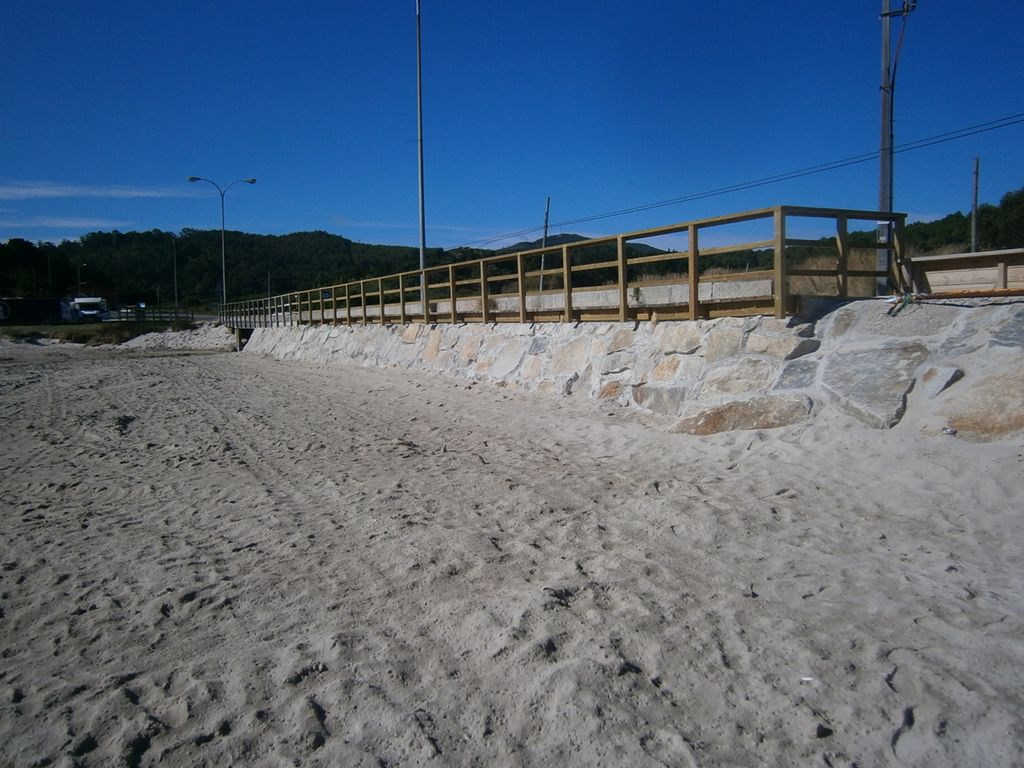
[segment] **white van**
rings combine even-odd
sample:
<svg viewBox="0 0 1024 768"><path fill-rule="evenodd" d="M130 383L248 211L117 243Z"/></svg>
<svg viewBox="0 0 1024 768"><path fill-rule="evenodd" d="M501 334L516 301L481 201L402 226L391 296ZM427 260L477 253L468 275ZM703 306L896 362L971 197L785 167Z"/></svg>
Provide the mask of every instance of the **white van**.
<svg viewBox="0 0 1024 768"><path fill-rule="evenodd" d="M105 300L99 297L77 297L66 299L62 304L62 317L67 322L79 322L102 321L107 315L107 305Z"/></svg>

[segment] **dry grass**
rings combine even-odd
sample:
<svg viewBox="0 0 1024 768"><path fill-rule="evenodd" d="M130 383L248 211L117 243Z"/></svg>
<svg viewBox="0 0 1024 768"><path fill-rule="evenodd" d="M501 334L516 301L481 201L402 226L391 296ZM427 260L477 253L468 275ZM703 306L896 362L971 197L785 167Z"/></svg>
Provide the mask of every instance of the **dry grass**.
<svg viewBox="0 0 1024 768"><path fill-rule="evenodd" d="M792 294L816 296L839 296L838 274L835 276L793 276L789 277L788 292ZM855 248L850 250L848 258L848 269L853 271L862 270L874 270L876 266L876 249ZM838 270L838 255L832 254L807 258L793 268L813 270ZM873 296L875 292L875 277L848 277L848 295L854 297Z"/></svg>

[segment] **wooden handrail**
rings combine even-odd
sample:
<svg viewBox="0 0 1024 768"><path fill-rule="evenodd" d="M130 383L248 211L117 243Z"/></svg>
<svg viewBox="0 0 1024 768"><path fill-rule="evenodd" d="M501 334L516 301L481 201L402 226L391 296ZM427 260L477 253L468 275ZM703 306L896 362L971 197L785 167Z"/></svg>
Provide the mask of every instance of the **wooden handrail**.
<svg viewBox="0 0 1024 768"><path fill-rule="evenodd" d="M894 255L895 279L901 283L902 235L905 214L858 210L794 206L775 206L511 253L361 279L335 285L232 303L222 308L221 315L230 322L241 324L289 325L385 322L490 322L512 318L520 322L560 320L566 322L576 318L639 319L658 311L694 319L712 315L762 313L783 317L790 311L789 278L836 276L835 291L846 297L850 278L880 273L849 269L848 221L891 221L898 235L892 244L876 244ZM701 265L715 255L754 250L772 252L770 269L724 275L700 275ZM724 245L720 241L704 249L698 242L712 236L716 228L753 221L770 222L772 237ZM785 249L799 246L834 250L837 256L836 270L788 268ZM787 217L834 219L835 239L813 240L786 236ZM675 234L685 237L687 248L654 255L629 255L631 242ZM686 267L675 282L656 276L636 278L635 267L671 261ZM764 291L764 282L769 283L768 293L744 296L742 290L702 295L702 284L757 281L751 290ZM580 275L614 270L614 282L608 286L573 285ZM596 306L590 297L582 314L572 294L593 296L603 290L611 292L607 303ZM532 269L542 255L561 257L561 266ZM613 259L607 253L585 254L589 248L613 246ZM662 300L632 294L645 289L671 298ZM540 277L551 278L556 285L539 291ZM685 292L666 294L674 284L685 288ZM933 260L963 258L964 255L938 256ZM491 290L495 284L504 284L502 293ZM915 257L914 264L933 257ZM586 261L596 255L602 261Z"/></svg>

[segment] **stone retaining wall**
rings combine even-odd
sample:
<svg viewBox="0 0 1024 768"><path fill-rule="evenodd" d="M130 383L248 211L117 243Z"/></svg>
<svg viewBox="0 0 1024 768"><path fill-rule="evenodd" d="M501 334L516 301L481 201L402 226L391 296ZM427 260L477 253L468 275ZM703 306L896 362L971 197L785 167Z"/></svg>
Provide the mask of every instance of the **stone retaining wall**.
<svg viewBox="0 0 1024 768"><path fill-rule="evenodd" d="M675 430L701 434L733 429L763 429L791 424L808 417L826 403L873 427L888 428L900 423L915 385L935 399L973 368L979 377L992 369L1024 383L1019 354L1024 343L1024 303L977 302L972 306L943 303L912 305L890 315L893 306L877 299L829 306L813 321L760 317L643 323L338 326L256 329L244 350L281 359L420 369L560 396L586 397L678 418ZM1016 402L1024 415L1024 386L1017 386Z"/></svg>

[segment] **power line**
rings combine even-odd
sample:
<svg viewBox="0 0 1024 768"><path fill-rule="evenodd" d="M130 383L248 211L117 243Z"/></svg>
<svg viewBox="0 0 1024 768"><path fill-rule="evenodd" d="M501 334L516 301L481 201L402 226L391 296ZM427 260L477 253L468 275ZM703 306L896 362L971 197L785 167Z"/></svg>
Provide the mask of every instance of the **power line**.
<svg viewBox="0 0 1024 768"><path fill-rule="evenodd" d="M671 199L644 204L614 211L590 215L555 223L549 226L560 228L699 200L750 189L847 167L875 160L880 156L878 150L812 166ZM902 144L892 148L895 153L908 152L1018 124L1024 123L1024 112L1012 115ZM482 247L495 242L528 235L540 231L541 227L530 227L481 240L470 242L458 247Z"/></svg>

